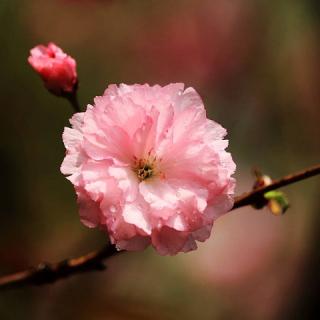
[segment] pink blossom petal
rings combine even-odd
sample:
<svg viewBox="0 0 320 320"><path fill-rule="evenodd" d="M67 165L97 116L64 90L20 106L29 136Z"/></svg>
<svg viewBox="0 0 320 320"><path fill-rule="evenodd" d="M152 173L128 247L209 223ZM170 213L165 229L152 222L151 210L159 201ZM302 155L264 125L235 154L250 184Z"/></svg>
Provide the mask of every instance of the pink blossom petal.
<svg viewBox="0 0 320 320"><path fill-rule="evenodd" d="M188 240L188 232L183 232L175 230L165 226L159 230L155 230L152 234L152 244L160 255L174 255L183 250Z"/></svg>
<svg viewBox="0 0 320 320"><path fill-rule="evenodd" d="M117 182L118 186L123 192L123 197L127 200L125 201L131 202L135 201L138 195L138 180L135 174L130 168L126 167L124 167L110 166L108 170L109 175L114 178Z"/></svg>
<svg viewBox="0 0 320 320"><path fill-rule="evenodd" d="M139 190L142 195L147 203L149 203L151 208L160 210L164 208L172 209L176 208L178 204L178 200L176 192L167 182L164 182L159 179L155 179L151 181L142 181L139 185Z"/></svg>
<svg viewBox="0 0 320 320"><path fill-rule="evenodd" d="M139 207L138 205L132 204L126 204L123 209L123 217L126 222L134 225L143 230L146 234L150 235L152 230L152 226L148 220L147 215L147 213L143 212L143 208Z"/></svg>
<svg viewBox="0 0 320 320"><path fill-rule="evenodd" d="M123 240L117 241L117 248L121 250L135 251L139 251L143 250L148 246L150 245L150 239L149 237L139 236L134 236L128 240Z"/></svg>
<svg viewBox="0 0 320 320"><path fill-rule="evenodd" d="M88 195L83 189L79 188L77 189L76 189L78 197L78 201L79 211L81 222L85 225L90 228L93 228L99 225L100 219L100 211L99 204L91 199Z"/></svg>

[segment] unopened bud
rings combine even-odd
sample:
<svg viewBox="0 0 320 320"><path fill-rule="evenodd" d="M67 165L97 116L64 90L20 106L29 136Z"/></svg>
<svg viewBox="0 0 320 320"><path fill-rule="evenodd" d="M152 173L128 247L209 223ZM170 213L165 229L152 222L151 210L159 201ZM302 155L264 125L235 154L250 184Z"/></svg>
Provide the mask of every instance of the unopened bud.
<svg viewBox="0 0 320 320"><path fill-rule="evenodd" d="M52 93L58 96L63 96L74 95L77 89L78 82L76 68L76 61L65 53L57 46L53 43L49 43L48 46L40 45L36 46L30 51L30 55L28 61L32 67L42 78L47 89Z"/></svg>
<svg viewBox="0 0 320 320"><path fill-rule="evenodd" d="M260 209L267 206L273 215L279 215L284 214L289 207L289 202L287 198L283 192L279 191L272 190L267 192L259 199L253 204L253 208ZM255 169L254 172L256 179L254 184L253 189L259 189L257 188L265 187L272 184L272 180L269 175L262 174L259 170Z"/></svg>
<svg viewBox="0 0 320 320"><path fill-rule="evenodd" d="M289 207L289 203L287 198L282 191L270 191L266 193L265 192L264 196L268 201L268 207L272 213L272 214L276 215L280 215L284 214Z"/></svg>

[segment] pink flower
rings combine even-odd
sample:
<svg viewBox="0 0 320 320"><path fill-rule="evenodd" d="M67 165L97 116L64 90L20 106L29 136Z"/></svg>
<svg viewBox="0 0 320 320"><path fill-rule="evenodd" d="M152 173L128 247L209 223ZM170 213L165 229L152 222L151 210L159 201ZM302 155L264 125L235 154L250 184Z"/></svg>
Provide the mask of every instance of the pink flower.
<svg viewBox="0 0 320 320"><path fill-rule="evenodd" d="M30 55L28 61L33 68L42 78L47 89L54 94L59 96L72 93L76 90L77 82L76 61L71 57L64 53L61 48L60 48L53 43L49 43L47 47L42 45L38 45L30 51Z"/></svg>
<svg viewBox="0 0 320 320"><path fill-rule="evenodd" d="M65 128L63 138L67 151L61 170L74 185L78 198L81 220L87 227L99 227L108 232L111 240L119 249L134 250L141 250L150 244L162 255L186 252L197 248L196 241L204 241L209 237L214 220L232 207L235 181L231 176L236 168L230 154L225 151L229 141L223 140L226 130L214 121L207 119L202 100L193 88L184 89L184 84L171 84L164 87L144 85L122 85L109 85L103 96L94 98L94 106L88 105L86 112L75 114L71 119L72 128Z"/></svg>

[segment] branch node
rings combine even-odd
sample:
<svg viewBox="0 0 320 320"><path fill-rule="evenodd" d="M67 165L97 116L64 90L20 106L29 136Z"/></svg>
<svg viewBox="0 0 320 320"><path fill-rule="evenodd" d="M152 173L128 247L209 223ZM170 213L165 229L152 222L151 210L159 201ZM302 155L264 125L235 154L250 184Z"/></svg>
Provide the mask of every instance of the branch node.
<svg viewBox="0 0 320 320"><path fill-rule="evenodd" d="M34 270L32 273L32 275L30 281L36 285L42 285L46 283L52 283L56 281L57 279L57 277L55 271L49 263L40 263Z"/></svg>

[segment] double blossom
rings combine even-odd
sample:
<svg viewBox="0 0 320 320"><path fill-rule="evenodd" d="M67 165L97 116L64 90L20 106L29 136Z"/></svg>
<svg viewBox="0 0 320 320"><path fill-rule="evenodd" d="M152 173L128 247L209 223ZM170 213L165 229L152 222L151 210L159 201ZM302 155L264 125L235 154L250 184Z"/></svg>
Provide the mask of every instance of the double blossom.
<svg viewBox="0 0 320 320"><path fill-rule="evenodd" d="M78 197L81 221L88 227L98 227L108 233L111 241L120 249L131 250L142 250L150 244L162 255L171 255L196 249L196 241L203 241L209 238L214 220L232 208L235 180L231 177L236 167L230 154L225 151L229 141L223 139L227 131L217 123L206 118L206 114L202 100L193 88L184 89L184 84L171 84L164 87L144 85L122 85L110 85L102 96L95 98L94 105L88 105L86 112L75 114L70 121L72 128L64 128L63 139L67 151L61 170L73 184Z"/></svg>

